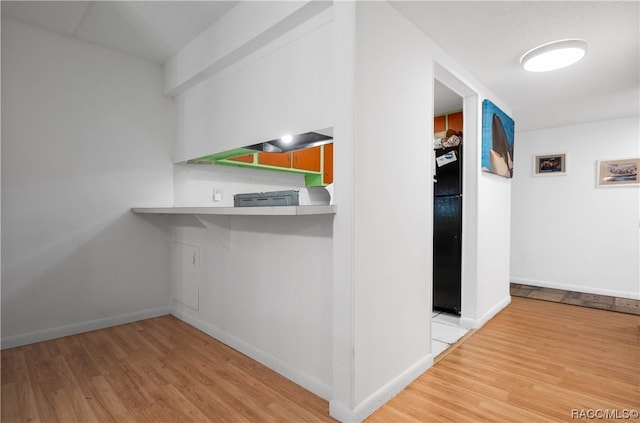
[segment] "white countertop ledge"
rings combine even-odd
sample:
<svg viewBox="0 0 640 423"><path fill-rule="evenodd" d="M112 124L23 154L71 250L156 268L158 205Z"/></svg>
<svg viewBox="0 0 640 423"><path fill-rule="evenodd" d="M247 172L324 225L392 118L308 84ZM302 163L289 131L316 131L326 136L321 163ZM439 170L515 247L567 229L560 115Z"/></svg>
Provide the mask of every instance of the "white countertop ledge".
<svg viewBox="0 0 640 423"><path fill-rule="evenodd" d="M180 214L203 215L232 215L255 216L294 215L313 215L336 214L336 205L308 205L306 206L288 206L266 207L135 207L131 209L133 213L144 214Z"/></svg>

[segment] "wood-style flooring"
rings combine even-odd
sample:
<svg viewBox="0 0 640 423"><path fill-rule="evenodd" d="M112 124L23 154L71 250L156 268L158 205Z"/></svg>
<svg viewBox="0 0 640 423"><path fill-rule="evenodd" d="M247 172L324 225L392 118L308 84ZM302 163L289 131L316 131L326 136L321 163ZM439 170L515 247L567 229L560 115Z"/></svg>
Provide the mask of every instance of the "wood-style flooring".
<svg viewBox="0 0 640 423"><path fill-rule="evenodd" d="M482 328L478 330L368 419L366 423L395 422L564 422L587 420L584 416L624 416L640 409L640 316L530 299L514 297L510 305Z"/></svg>
<svg viewBox="0 0 640 423"><path fill-rule="evenodd" d="M315 422L330 421L327 402L305 390L283 377L170 315L2 351L2 422L40 421L45 422ZM482 328L466 338L417 380L367 419L367 423L392 422L538 422L576 421L572 413L594 410L640 410L640 316L612 312L524 298L513 298L510 305Z"/></svg>
<svg viewBox="0 0 640 423"><path fill-rule="evenodd" d="M328 403L285 378L172 316L156 318L2 351L2 422L137 422L312 422L334 421L328 416Z"/></svg>

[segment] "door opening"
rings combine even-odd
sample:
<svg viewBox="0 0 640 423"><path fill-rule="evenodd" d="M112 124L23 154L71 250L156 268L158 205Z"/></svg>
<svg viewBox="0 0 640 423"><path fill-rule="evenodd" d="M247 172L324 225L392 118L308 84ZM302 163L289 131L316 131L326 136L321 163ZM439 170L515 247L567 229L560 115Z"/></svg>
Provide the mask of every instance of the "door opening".
<svg viewBox="0 0 640 423"><path fill-rule="evenodd" d="M458 100L462 99L462 152L462 227L461 250L461 300L460 315L457 317L461 326L465 328L476 328L479 320L478 307L478 300L479 296L477 275L478 267L478 189L480 170L478 157L480 153L480 121L481 113L479 93L437 62L434 65L434 89L440 89L439 84L455 94ZM438 108L444 103L439 96L434 102L434 110L443 111Z"/></svg>
<svg viewBox="0 0 640 423"><path fill-rule="evenodd" d="M463 110L463 98L436 79L434 85L434 120L433 153L435 157L433 185L433 296L433 310L457 315L461 314L462 254L462 225L463 187L463 157L462 153L464 137L463 128L464 117Z"/></svg>
<svg viewBox="0 0 640 423"><path fill-rule="evenodd" d="M464 186L463 182L464 114L464 98L439 80L434 78L434 95L433 174L433 227L432 290L431 348L434 358L455 343L466 334L467 330L460 325L460 317L462 310L462 270L463 202Z"/></svg>

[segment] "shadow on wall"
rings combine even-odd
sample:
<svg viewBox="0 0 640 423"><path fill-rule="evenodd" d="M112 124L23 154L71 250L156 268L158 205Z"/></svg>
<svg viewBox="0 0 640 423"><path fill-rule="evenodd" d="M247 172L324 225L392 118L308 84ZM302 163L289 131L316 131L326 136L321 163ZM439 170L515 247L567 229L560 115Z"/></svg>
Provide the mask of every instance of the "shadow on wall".
<svg viewBox="0 0 640 423"><path fill-rule="evenodd" d="M6 254L16 260L3 259L2 292L2 331L3 339L82 323L160 307L166 307L169 301L170 228L162 221L151 222L127 211L112 221L81 228L74 232L55 238L55 242L41 244L36 248L19 254L11 251L12 245L3 244Z"/></svg>

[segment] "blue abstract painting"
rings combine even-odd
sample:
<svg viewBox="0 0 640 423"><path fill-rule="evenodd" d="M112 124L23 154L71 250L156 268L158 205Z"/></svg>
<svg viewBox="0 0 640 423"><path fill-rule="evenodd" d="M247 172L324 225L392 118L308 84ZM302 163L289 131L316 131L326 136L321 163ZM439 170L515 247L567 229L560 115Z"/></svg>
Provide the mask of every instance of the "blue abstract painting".
<svg viewBox="0 0 640 423"><path fill-rule="evenodd" d="M509 178L513 176L514 130L515 126L513 119L506 115L503 111L490 101L485 99L483 102L482 113L482 159L481 163L483 171Z"/></svg>

